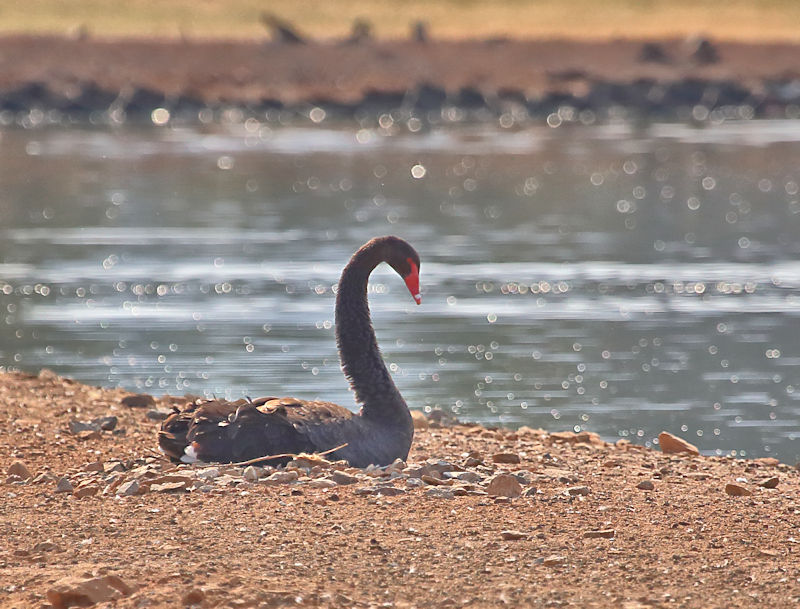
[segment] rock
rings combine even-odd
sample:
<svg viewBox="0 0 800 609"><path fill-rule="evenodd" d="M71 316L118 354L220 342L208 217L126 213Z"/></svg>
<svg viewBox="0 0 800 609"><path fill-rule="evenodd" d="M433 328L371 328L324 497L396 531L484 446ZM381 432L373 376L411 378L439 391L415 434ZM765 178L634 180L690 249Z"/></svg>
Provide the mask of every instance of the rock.
<svg viewBox="0 0 800 609"><path fill-rule="evenodd" d="M566 493L572 496L588 496L591 492L588 486L574 486L566 489Z"/></svg>
<svg viewBox="0 0 800 609"><path fill-rule="evenodd" d="M220 472L219 468L215 467L211 467L196 471L196 476L201 479L210 480L214 479L220 476Z"/></svg>
<svg viewBox="0 0 800 609"><path fill-rule="evenodd" d="M100 430L100 426L92 421L80 421L76 419L69 420L68 426L69 432L74 435L78 435L79 433L88 431L91 432L95 432Z"/></svg>
<svg viewBox="0 0 800 609"><path fill-rule="evenodd" d="M166 482L158 484L151 484L148 489L152 492L169 492L186 491L188 486L186 482L174 481L176 482Z"/></svg>
<svg viewBox="0 0 800 609"><path fill-rule="evenodd" d="M35 544L31 550L32 553L45 553L57 551L61 551L61 548L56 544L50 540L48 540Z"/></svg>
<svg viewBox="0 0 800 609"><path fill-rule="evenodd" d="M94 484L87 484L80 486L73 491L73 495L77 498L83 498L97 495L100 489L98 485Z"/></svg>
<svg viewBox="0 0 800 609"><path fill-rule="evenodd" d="M465 471L463 472L444 472L443 475L446 479L453 479L458 480L464 482L469 482L471 483L480 482L484 477L476 472L470 471Z"/></svg>
<svg viewBox="0 0 800 609"><path fill-rule="evenodd" d="M775 550L767 549L763 548L758 550L758 556L765 558L776 558L781 556L780 552Z"/></svg>
<svg viewBox="0 0 800 609"><path fill-rule="evenodd" d="M134 588L115 575L108 575L87 580L75 577L66 577L56 582L47 592L47 598L54 609L66 609L73 606L87 606L103 602L111 602L131 594Z"/></svg>
<svg viewBox="0 0 800 609"><path fill-rule="evenodd" d="M72 484L69 479L65 477L62 477L57 480L56 489L56 493L69 493L73 492L74 488Z"/></svg>
<svg viewBox="0 0 800 609"><path fill-rule="evenodd" d="M205 598L205 594L203 590L199 588L193 588L188 592L184 595L182 601L184 605L189 605L189 606L202 604Z"/></svg>
<svg viewBox="0 0 800 609"><path fill-rule="evenodd" d="M118 417L111 415L110 416L100 417L92 420L91 423L96 425L102 430L106 431L110 431L114 430L118 422Z"/></svg>
<svg viewBox="0 0 800 609"><path fill-rule="evenodd" d="M529 487L523 492L523 496L528 497L532 497L536 495L538 491L535 487Z"/></svg>
<svg viewBox="0 0 800 609"><path fill-rule="evenodd" d="M244 470L242 475L245 480L252 482L254 482L258 480L263 470L262 468L258 468L252 465L248 465Z"/></svg>
<svg viewBox="0 0 800 609"><path fill-rule="evenodd" d="M333 480L321 478L322 479L315 479L308 482L307 486L311 488L332 488L338 486Z"/></svg>
<svg viewBox="0 0 800 609"><path fill-rule="evenodd" d="M102 438L102 433L98 430L86 430L78 433L77 436L78 440L85 441L98 439Z"/></svg>
<svg viewBox="0 0 800 609"><path fill-rule="evenodd" d="M509 497L511 498L520 496L522 492L522 488L516 477L508 474L496 474L490 481L485 491L490 495L497 496Z"/></svg>
<svg viewBox="0 0 800 609"><path fill-rule="evenodd" d="M104 472L105 470L104 465L102 461L94 461L96 462L85 463L81 468L82 471L87 472Z"/></svg>
<svg viewBox="0 0 800 609"><path fill-rule="evenodd" d="M402 488L390 486L382 486L377 488L376 494L386 496L395 496L402 495L406 494L406 490Z"/></svg>
<svg viewBox="0 0 800 609"><path fill-rule="evenodd" d="M118 486L115 492L116 495L123 496L131 496L136 494L140 492L141 486L137 480L133 480L122 483Z"/></svg>
<svg viewBox="0 0 800 609"><path fill-rule="evenodd" d="M357 496L372 495L377 493L378 487L369 486L365 487L356 488L352 493Z"/></svg>
<svg viewBox="0 0 800 609"><path fill-rule="evenodd" d="M514 540L527 539L528 535L522 532L514 530L504 530L499 534L503 540Z"/></svg>
<svg viewBox="0 0 800 609"><path fill-rule="evenodd" d="M26 465L21 461L14 461L8 468L6 473L10 476L18 476L22 480L27 480L33 477L30 471Z"/></svg>
<svg viewBox="0 0 800 609"><path fill-rule="evenodd" d="M759 487L760 486L764 488L772 489L777 487L779 483L779 477L771 477L766 479L759 483Z"/></svg>
<svg viewBox="0 0 800 609"><path fill-rule="evenodd" d="M654 483L650 480L643 480L637 484L636 488L642 490L651 491L655 489L655 487Z"/></svg>
<svg viewBox="0 0 800 609"><path fill-rule="evenodd" d="M587 531L583 533L583 538L605 538L609 539L614 538L616 533L614 529L608 529L604 530L599 530Z"/></svg>
<svg viewBox="0 0 800 609"><path fill-rule="evenodd" d="M496 463L517 464L521 462L519 455L515 453L499 453L492 455L492 461Z"/></svg>
<svg viewBox="0 0 800 609"><path fill-rule="evenodd" d="M432 487L427 489L425 493L429 497L445 499L453 499L455 496L452 490L447 488L439 487Z"/></svg>
<svg viewBox="0 0 800 609"><path fill-rule="evenodd" d="M298 479L300 477L296 471L277 471L269 476L264 480L266 484L273 485L284 484L292 482Z"/></svg>
<svg viewBox="0 0 800 609"><path fill-rule="evenodd" d="M745 487L732 483L728 483L725 487L725 493L731 496L749 496L753 494L750 490Z"/></svg>
<svg viewBox="0 0 800 609"><path fill-rule="evenodd" d="M676 436L665 431L663 431L658 435L660 450L666 454L673 454L688 453L694 455L700 455L699 450L692 444Z"/></svg>
<svg viewBox="0 0 800 609"><path fill-rule="evenodd" d="M103 464L103 471L108 474L110 473L121 472L125 472L125 466L121 462L117 461L111 461Z"/></svg>
<svg viewBox="0 0 800 609"><path fill-rule="evenodd" d="M447 480L426 474L421 475L421 480L425 483L429 485L448 485L452 484L452 480Z"/></svg>
<svg viewBox="0 0 800 609"><path fill-rule="evenodd" d="M148 420L157 421L162 421L169 417L173 412L172 410L151 409L147 411L145 415Z"/></svg>
<svg viewBox="0 0 800 609"><path fill-rule="evenodd" d="M353 484L359 481L358 478L337 470L331 473L330 478L334 482L339 485L348 485Z"/></svg>
<svg viewBox="0 0 800 609"><path fill-rule="evenodd" d="M464 460L463 465L465 467L475 467L483 464L483 460L478 456L469 456Z"/></svg>
<svg viewBox="0 0 800 609"><path fill-rule="evenodd" d="M414 429L420 430L424 430L429 428L429 424L428 420L426 416L422 411L418 410L410 410L413 423Z"/></svg>
<svg viewBox="0 0 800 609"><path fill-rule="evenodd" d="M543 560L543 565L552 567L557 566L561 566L567 561L563 556L555 555L551 555Z"/></svg>
<svg viewBox="0 0 800 609"><path fill-rule="evenodd" d="M154 407L156 403L154 398L150 395L144 394L136 394L124 397L121 401L122 405L132 408L150 408Z"/></svg>

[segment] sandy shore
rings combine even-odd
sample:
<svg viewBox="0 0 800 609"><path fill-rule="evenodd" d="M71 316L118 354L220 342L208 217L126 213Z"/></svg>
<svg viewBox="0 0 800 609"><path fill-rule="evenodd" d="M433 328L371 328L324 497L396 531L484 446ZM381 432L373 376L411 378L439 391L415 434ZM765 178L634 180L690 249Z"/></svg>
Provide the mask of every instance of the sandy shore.
<svg viewBox="0 0 800 609"><path fill-rule="evenodd" d="M196 606L203 607L493 607L787 607L800 601L800 476L795 468L770 459L750 461L657 452L623 442L609 445L590 433L549 434L535 429L507 430L421 420L409 461L384 469L358 470L316 459L297 460L284 471L228 466L175 466L154 452L158 419L179 399L132 396L121 390L85 386L45 371L38 375L0 374L0 469L3 473L0 550L0 604L4 607L61 607L90 600L114 607Z"/></svg>
<svg viewBox="0 0 800 609"><path fill-rule="evenodd" d="M619 40L601 41L557 40L521 41L372 41L360 44L330 43L286 44L251 41L227 41L122 39L114 40L19 36L0 37L0 123L63 121L119 122L131 119L150 120L154 108L168 109L171 118L195 122L203 109L241 108L247 114L278 119L281 111L308 117L314 107L325 109L311 118L342 116L374 122L380 114L395 111L399 118L413 114L435 120L454 121L472 118L495 120L503 115L519 121L529 116L544 117L561 109L560 121L583 120L626 113L698 120L733 118L796 116L800 102L800 74L797 65L798 46L788 43L752 43L673 40L651 41ZM34 116L19 118L33 109Z"/></svg>

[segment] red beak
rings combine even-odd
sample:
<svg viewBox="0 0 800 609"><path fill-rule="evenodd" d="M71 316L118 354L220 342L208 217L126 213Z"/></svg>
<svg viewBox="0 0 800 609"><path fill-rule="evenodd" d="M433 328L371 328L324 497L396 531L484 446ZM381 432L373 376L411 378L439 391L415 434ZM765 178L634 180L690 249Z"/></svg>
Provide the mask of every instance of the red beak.
<svg viewBox="0 0 800 609"><path fill-rule="evenodd" d="M421 303L421 298L419 286L419 271L417 265L409 258L407 261L411 267L411 271L404 279L408 289L414 299L418 305Z"/></svg>

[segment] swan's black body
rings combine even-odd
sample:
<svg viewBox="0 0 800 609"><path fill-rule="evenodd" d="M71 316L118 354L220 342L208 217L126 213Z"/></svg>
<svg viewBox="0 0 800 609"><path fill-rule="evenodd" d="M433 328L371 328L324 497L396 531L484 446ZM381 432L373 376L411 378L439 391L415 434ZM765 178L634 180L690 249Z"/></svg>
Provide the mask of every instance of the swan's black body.
<svg viewBox="0 0 800 609"><path fill-rule="evenodd" d="M386 465L398 458L406 459L413 439L413 423L407 406L384 365L371 323L367 299L367 283L372 270L382 262L387 262L402 276L415 299L419 302L418 272L420 263L418 255L408 243L396 237L382 237L371 240L356 252L342 272L336 299L336 338L343 370L362 410L357 414L335 404L286 398L262 398L252 401L241 400L234 402L216 400L192 404L164 420L158 438L160 448L171 458L184 461L239 462L269 455L323 452L342 445L347 445L331 454L331 459L343 459L355 466Z"/></svg>

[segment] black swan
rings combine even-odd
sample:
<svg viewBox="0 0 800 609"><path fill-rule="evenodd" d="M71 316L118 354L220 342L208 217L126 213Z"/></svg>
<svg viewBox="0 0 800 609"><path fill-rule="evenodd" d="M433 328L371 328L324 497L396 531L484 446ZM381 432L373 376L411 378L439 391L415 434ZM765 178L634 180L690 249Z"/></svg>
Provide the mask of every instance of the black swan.
<svg viewBox="0 0 800 609"><path fill-rule="evenodd" d="M162 425L157 438L161 450L172 459L187 462L243 462L270 455L325 452L340 446L329 457L333 459L344 459L354 466L388 465L398 458L406 460L412 442L414 425L408 408L384 364L371 323L367 297L368 277L378 264L385 261L402 277L418 305L421 301L419 290L419 256L408 243L397 237L387 236L373 239L359 249L344 268L338 286L335 310L336 336L342 367L361 409L358 415L333 403L273 397L233 401L215 400L195 402L169 416ZM266 462L274 465L289 461L285 458Z"/></svg>

